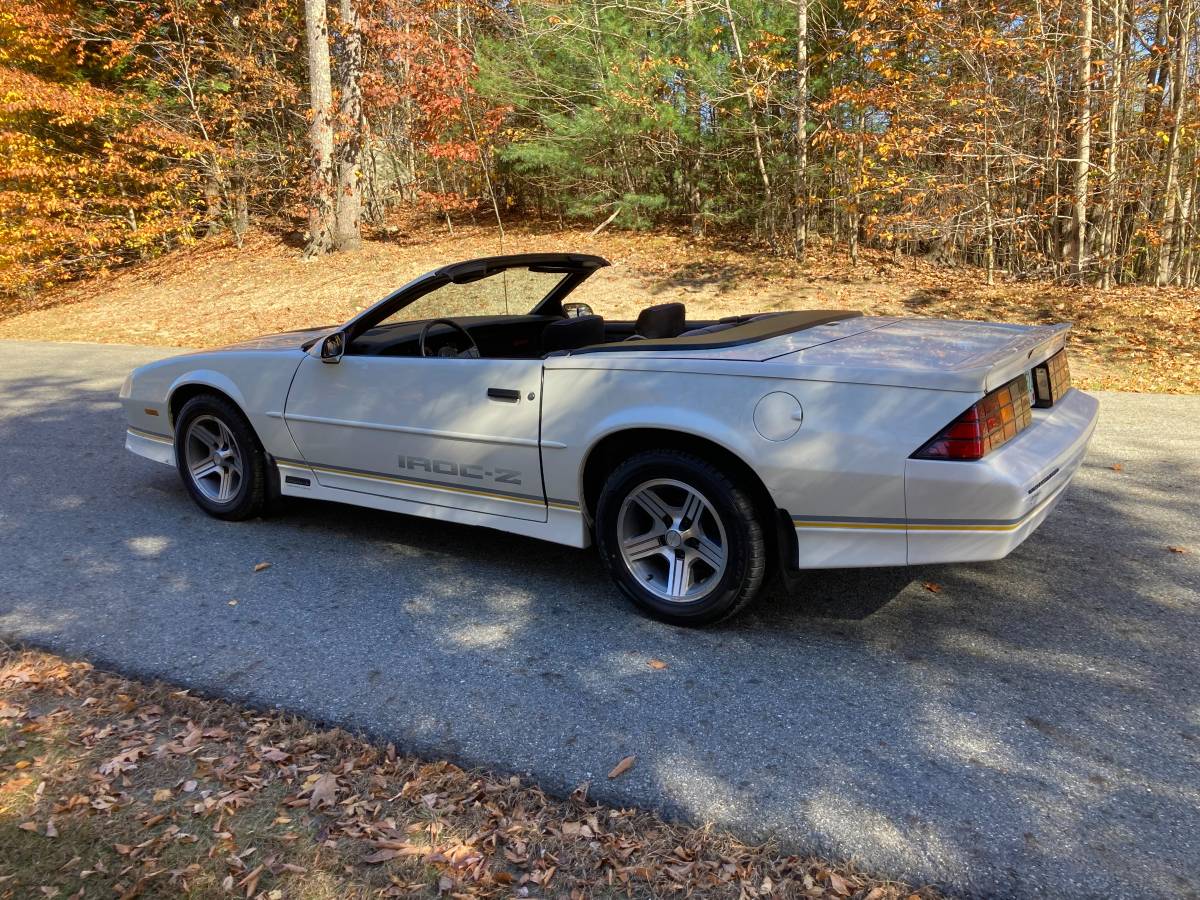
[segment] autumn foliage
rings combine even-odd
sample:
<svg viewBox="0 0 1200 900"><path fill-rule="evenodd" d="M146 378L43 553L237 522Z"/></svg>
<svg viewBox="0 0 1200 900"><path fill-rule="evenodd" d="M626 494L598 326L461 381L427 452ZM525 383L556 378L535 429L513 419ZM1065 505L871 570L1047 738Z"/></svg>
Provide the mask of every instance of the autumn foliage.
<svg viewBox="0 0 1200 900"><path fill-rule="evenodd" d="M555 0L345 0L327 5L334 108L347 84L362 90L361 114L334 121L339 157L338 190L361 191L366 226L384 225L399 207L425 209L452 226L456 217L612 224L612 228L688 227L693 234L736 234L778 254L802 258L820 240L840 245L855 259L861 247L979 266L984 280L1046 277L1102 286L1137 283L1191 287L1200 283L1200 84L1200 21L1196 0L803 0L679 0L650 4ZM300 234L312 194L304 4L298 0L0 0L0 290L11 298L221 231L238 241L253 221Z"/></svg>

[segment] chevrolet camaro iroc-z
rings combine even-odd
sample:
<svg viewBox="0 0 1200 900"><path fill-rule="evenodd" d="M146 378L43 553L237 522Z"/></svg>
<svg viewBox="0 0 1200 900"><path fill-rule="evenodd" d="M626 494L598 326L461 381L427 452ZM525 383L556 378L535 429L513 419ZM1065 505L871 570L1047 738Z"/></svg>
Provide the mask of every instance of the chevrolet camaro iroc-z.
<svg viewBox="0 0 1200 900"><path fill-rule="evenodd" d="M1072 386L1064 347L1069 327L869 316L832 310L774 312L692 322L680 302L650 305L633 320L607 320L568 295L609 263L585 254L542 253L478 259L441 267L405 285L342 325L276 335L151 363L132 371L120 393L128 420L126 446L135 453L176 467L195 504L219 519L256 517L279 495L315 498L502 530L581 548L594 543L619 588L644 611L675 623L704 624L730 616L752 600L774 570L910 565L1000 559L1026 539L1052 510L1081 464L1096 421L1098 401Z"/></svg>

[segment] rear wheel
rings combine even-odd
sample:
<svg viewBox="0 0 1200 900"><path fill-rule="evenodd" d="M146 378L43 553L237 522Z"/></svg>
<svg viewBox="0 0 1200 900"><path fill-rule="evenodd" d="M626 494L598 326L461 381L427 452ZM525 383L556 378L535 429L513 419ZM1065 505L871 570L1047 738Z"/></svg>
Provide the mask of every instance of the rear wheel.
<svg viewBox="0 0 1200 900"><path fill-rule="evenodd" d="M207 513L221 519L240 520L261 514L265 505L267 465L265 455L249 423L239 409L229 401L215 395L204 394L193 398L185 403L177 418L175 430L175 452L178 471L192 499Z"/></svg>
<svg viewBox="0 0 1200 900"><path fill-rule="evenodd" d="M606 481L597 506L596 529L599 552L617 584L640 609L661 620L683 625L704 625L732 616L753 600L762 587L767 566L767 542L757 509L748 494L708 461L680 451L656 450L639 453L614 470Z"/></svg>

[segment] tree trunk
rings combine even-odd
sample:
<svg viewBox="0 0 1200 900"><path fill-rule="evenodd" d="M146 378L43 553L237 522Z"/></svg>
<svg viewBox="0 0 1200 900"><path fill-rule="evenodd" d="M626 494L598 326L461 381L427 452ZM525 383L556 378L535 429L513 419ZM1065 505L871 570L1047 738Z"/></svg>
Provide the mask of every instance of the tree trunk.
<svg viewBox="0 0 1200 900"><path fill-rule="evenodd" d="M695 122L696 132L693 145L685 153L686 163L685 186L691 234L694 239L704 236L705 226L703 212L703 200L701 183L703 138L703 119L694 70L690 65L683 68L681 74L684 84L684 115ZM694 0L685 0L683 58L690 62L692 58L695 12ZM685 128L682 134L688 134Z"/></svg>
<svg viewBox="0 0 1200 900"><path fill-rule="evenodd" d="M1172 253L1176 227L1179 161L1188 75L1188 54L1190 46L1194 4L1189 2L1178 14L1179 25L1175 41L1175 55L1170 75L1172 98L1171 105L1172 123L1167 147L1163 214L1155 277L1155 283L1159 286L1165 286L1170 283L1172 275Z"/></svg>
<svg viewBox="0 0 1200 900"><path fill-rule="evenodd" d="M337 158L338 181L334 246L339 251L358 250L361 246L363 154L366 142L367 123L364 115L360 82L363 63L363 38L358 13L353 0L340 0L340 15L345 38L342 82L338 120L340 136Z"/></svg>
<svg viewBox="0 0 1200 900"><path fill-rule="evenodd" d="M1108 290L1113 286L1116 263L1117 230L1118 156L1119 129L1124 68L1126 55L1125 0L1113 0L1113 25L1114 33L1109 68L1107 140L1105 183L1105 211L1102 225L1100 254L1103 271L1103 287Z"/></svg>
<svg viewBox="0 0 1200 900"><path fill-rule="evenodd" d="M808 49L807 0L796 0L797 42L796 60L797 76L795 103L795 151L796 155L794 179L793 222L793 253L796 261L804 262L807 246L808 201L807 160Z"/></svg>
<svg viewBox="0 0 1200 900"><path fill-rule="evenodd" d="M333 144L331 83L326 0L305 0L305 9L311 114L310 139L310 206L308 240L303 257L309 259L322 255L331 249L333 242L334 210L333 199Z"/></svg>
<svg viewBox="0 0 1200 900"><path fill-rule="evenodd" d="M249 225L248 194L246 180L243 176L239 175L231 179L234 193L234 204L232 228L237 247L241 247Z"/></svg>
<svg viewBox="0 0 1200 900"><path fill-rule="evenodd" d="M1079 38L1078 85L1079 96L1077 117L1078 125L1078 147L1073 188L1072 233L1072 266L1075 277L1082 281L1087 267L1088 255L1087 213L1090 166L1091 133L1092 19L1092 0L1082 0L1080 9L1081 19Z"/></svg>
<svg viewBox="0 0 1200 900"><path fill-rule="evenodd" d="M767 214L769 239L773 249L776 250L776 235L773 193L770 176L766 167L765 154L756 111L752 86L747 84L744 94L747 106L747 113L751 128L756 165L763 187L764 204ZM730 0L725 0L725 8L736 58L740 69L745 70L745 58Z"/></svg>

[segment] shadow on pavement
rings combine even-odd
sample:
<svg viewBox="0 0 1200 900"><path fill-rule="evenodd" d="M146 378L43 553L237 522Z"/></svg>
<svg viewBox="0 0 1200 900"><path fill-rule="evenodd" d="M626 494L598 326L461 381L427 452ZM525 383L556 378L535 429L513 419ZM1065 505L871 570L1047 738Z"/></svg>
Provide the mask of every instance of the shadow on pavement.
<svg viewBox="0 0 1200 900"><path fill-rule="evenodd" d="M775 590L747 615L724 628L691 632L645 620L622 601L592 554L494 532L315 502L290 502L282 515L241 525L212 520L191 506L172 470L126 455L115 389L127 366L121 357L64 355L59 370L30 375L4 374L0 426L0 633L138 675L160 677L253 704L282 707L392 740L412 752L531 775L555 791L590 780L599 799L638 804L817 852L854 858L860 865L961 891L1022 896L1189 896L1200 890L1200 615L1196 555L1168 552L1200 532L1193 486L1200 476L1195 420L1166 447L1148 430L1123 431L1107 416L1087 466L1039 533L1004 561L976 565L808 574L797 598ZM603 778L613 762L632 752L639 764L616 783ZM86 378L69 373L87 365L99 372Z"/></svg>

